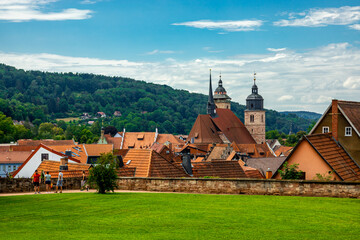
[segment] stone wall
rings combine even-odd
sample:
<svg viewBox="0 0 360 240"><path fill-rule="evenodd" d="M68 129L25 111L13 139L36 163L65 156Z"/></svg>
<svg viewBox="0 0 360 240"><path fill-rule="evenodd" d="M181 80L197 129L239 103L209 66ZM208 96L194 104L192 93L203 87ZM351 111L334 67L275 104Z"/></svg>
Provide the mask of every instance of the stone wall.
<svg viewBox="0 0 360 240"><path fill-rule="evenodd" d="M117 182L119 190L149 191L170 192L198 193L215 194L238 194L261 195L305 196L332 197L339 197L360 198L360 182L342 182L338 181L334 182L306 181L284 180L248 179L206 179L184 178L119 178ZM29 192L33 191L32 179L22 178L10 179L0 178L0 193ZM80 189L81 178L68 178L64 180L64 185L63 189ZM45 184L41 184L41 191L45 191ZM55 189L56 179L53 179L53 190Z"/></svg>
<svg viewBox="0 0 360 240"><path fill-rule="evenodd" d="M251 110L245 110L244 113L244 122L245 126L248 130L256 142L258 144L265 143L265 111L259 110L249 111ZM254 122L250 122L250 116L253 115L254 117Z"/></svg>
<svg viewBox="0 0 360 240"><path fill-rule="evenodd" d="M238 194L261 195L306 196L337 197L341 197L360 198L360 182L330 182L308 181L273 180L259 179L185 179L153 178L118 178L118 188L122 190L152 191L169 192L203 193L212 194Z"/></svg>
<svg viewBox="0 0 360 240"><path fill-rule="evenodd" d="M11 179L5 178L0 178L0 193L5 193L26 192L30 192L34 191L34 187L32 181L32 179L28 178L15 178ZM63 189L67 190L74 189L80 189L81 185L81 178L65 178L63 184ZM46 191L46 187L44 183L40 183L40 191ZM54 191L56 186L57 179L53 179L52 181L53 185L52 191Z"/></svg>

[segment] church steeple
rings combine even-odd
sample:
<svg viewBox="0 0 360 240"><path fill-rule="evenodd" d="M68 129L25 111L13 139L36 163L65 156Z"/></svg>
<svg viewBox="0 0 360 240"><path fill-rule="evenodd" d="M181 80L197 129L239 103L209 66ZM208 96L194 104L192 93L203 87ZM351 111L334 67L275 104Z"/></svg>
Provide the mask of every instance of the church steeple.
<svg viewBox="0 0 360 240"><path fill-rule="evenodd" d="M216 104L215 106L212 90L212 85L211 72L211 68L210 70L209 87L209 93L207 107L207 114L210 114L211 117L215 117L217 116L216 111Z"/></svg>

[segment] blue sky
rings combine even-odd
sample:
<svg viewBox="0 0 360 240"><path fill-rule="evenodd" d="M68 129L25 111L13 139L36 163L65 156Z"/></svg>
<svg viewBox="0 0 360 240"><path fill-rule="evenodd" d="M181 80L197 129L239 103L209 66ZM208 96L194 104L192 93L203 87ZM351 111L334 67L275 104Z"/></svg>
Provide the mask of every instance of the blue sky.
<svg viewBox="0 0 360 240"><path fill-rule="evenodd" d="M82 72L129 77L155 83L166 84L178 89L184 89L194 92L207 93L208 69L212 67L215 80L221 70L224 86L234 101L244 104L246 97L250 93L253 71L257 72L259 91L265 99L265 107L277 110L308 110L322 113L333 98L360 101L360 1L354 1L188 1L164 1L78 0L0 0L0 62L28 70L38 70L62 72ZM216 87L216 81L212 84Z"/></svg>

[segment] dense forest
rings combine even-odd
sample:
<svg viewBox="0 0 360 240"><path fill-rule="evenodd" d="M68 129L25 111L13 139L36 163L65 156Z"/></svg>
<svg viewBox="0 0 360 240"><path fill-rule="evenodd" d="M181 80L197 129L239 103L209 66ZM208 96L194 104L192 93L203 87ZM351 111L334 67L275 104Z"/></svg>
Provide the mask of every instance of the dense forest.
<svg viewBox="0 0 360 240"><path fill-rule="evenodd" d="M128 131L153 131L157 127L161 133L169 133L188 134L198 114L204 114L206 110L207 95L193 93L183 90L177 90L165 85L154 84L122 77L111 77L102 75L67 73L53 73L37 71L26 71L2 64L0 64L0 112L14 120L23 120L39 127L41 123L54 122L56 118L79 117L85 112L94 116L97 112L105 112L109 117L105 119L104 125L112 125L120 130L124 128ZM285 115L272 110L267 110L266 119L266 131L277 130L284 133L295 132L307 129L312 120L299 117L294 114ZM243 121L245 106L232 102L232 111ZM112 116L115 111L121 112L121 116L117 117Z"/></svg>

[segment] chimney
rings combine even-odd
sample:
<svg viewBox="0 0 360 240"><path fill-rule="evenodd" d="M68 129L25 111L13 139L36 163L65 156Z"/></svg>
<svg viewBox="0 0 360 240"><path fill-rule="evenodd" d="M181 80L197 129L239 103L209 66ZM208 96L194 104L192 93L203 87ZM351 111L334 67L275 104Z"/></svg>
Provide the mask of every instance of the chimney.
<svg viewBox="0 0 360 240"><path fill-rule="evenodd" d="M272 172L269 167L266 172L266 179L271 179L272 175Z"/></svg>
<svg viewBox="0 0 360 240"><path fill-rule="evenodd" d="M332 135L335 140L338 141L338 114L339 116L338 109L338 101L337 99L333 99L332 102Z"/></svg>
<svg viewBox="0 0 360 240"><path fill-rule="evenodd" d="M182 165L188 175L193 176L192 168L191 159L189 154L184 154L182 157Z"/></svg>
<svg viewBox="0 0 360 240"><path fill-rule="evenodd" d="M68 158L66 155L64 158L63 156L60 160L60 170L68 170Z"/></svg>
<svg viewBox="0 0 360 240"><path fill-rule="evenodd" d="M65 154L67 157L72 157L72 153L71 150L67 150L66 149Z"/></svg>

